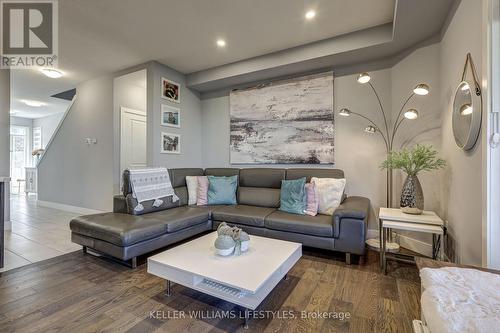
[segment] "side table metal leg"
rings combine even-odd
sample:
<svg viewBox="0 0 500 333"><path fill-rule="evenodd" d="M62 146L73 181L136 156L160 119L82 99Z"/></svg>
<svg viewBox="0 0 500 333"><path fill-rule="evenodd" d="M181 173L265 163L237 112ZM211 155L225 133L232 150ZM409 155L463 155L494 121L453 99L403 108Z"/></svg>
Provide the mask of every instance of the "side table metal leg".
<svg viewBox="0 0 500 333"><path fill-rule="evenodd" d="M434 259L435 260L437 255L436 246L437 248L436 234L432 234L432 259Z"/></svg>
<svg viewBox="0 0 500 333"><path fill-rule="evenodd" d="M172 296L171 295L171 282L172 281L168 280L166 282L166 291L165 295L168 297Z"/></svg>
<svg viewBox="0 0 500 333"><path fill-rule="evenodd" d="M379 247L380 265L381 270L383 267L383 254L382 249L383 235L382 220L379 219Z"/></svg>
<svg viewBox="0 0 500 333"><path fill-rule="evenodd" d="M386 244L387 238L386 231L382 226L382 242L381 246L382 262L382 269L384 274L387 274L386 254L385 252L386 250Z"/></svg>
<svg viewBox="0 0 500 333"><path fill-rule="evenodd" d="M244 325L244 329L248 329L249 327L249 311L250 310L246 309L243 311L245 312Z"/></svg>

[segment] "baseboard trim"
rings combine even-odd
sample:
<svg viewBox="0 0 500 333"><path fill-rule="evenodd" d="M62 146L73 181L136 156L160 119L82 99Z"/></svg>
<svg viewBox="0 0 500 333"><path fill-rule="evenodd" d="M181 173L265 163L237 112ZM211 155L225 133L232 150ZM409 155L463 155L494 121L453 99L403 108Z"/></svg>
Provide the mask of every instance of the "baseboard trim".
<svg viewBox="0 0 500 333"><path fill-rule="evenodd" d="M399 244L405 248L423 255L431 257L432 255L432 244L430 244L414 239L410 237L394 233L395 237L399 237ZM376 229L367 229L367 239L379 238L379 231Z"/></svg>
<svg viewBox="0 0 500 333"><path fill-rule="evenodd" d="M69 205L53 202L38 200L36 202L38 206L47 207L74 213L85 215L90 214L94 214L103 213L103 211L97 210L81 207Z"/></svg>

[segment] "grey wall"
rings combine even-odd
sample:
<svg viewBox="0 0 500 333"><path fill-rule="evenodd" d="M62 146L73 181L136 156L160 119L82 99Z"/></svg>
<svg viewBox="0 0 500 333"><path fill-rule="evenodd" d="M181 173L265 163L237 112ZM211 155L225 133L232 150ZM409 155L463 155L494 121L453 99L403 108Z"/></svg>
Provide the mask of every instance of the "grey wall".
<svg viewBox="0 0 500 333"><path fill-rule="evenodd" d="M33 119L33 127L42 127L42 148L45 149L61 120L65 113L61 113L45 117Z"/></svg>
<svg viewBox="0 0 500 333"><path fill-rule="evenodd" d="M10 173L10 148L9 146L10 136L10 70L0 69L0 177L9 177ZM9 210L9 191L7 190L7 196L5 202L5 212L4 216L6 221L10 221Z"/></svg>
<svg viewBox="0 0 500 333"><path fill-rule="evenodd" d="M117 77L114 80L113 91L114 117L114 149L113 182L113 193L120 193L120 182L121 176L120 163L121 115L121 107L147 112L147 85L142 86L138 84L138 80L143 80L145 84L147 80L147 69L142 69L137 71Z"/></svg>
<svg viewBox="0 0 500 333"><path fill-rule="evenodd" d="M52 143L39 164L38 173L38 199L44 201L55 202L73 206L108 211L112 209L113 179L113 82L112 76L106 76L84 82L77 86L78 95L72 107L59 130L55 135ZM88 137L97 139L97 144L88 146L83 140Z"/></svg>
<svg viewBox="0 0 500 333"><path fill-rule="evenodd" d="M247 167L284 167L339 168L344 170L347 178L347 192L351 195L360 195L371 198L374 216L380 206L386 206L386 173L378 168L385 157L385 149L382 139L377 135L367 134L363 130L368 123L364 120L355 116L343 117L338 115L338 110L345 107L373 118L381 127L383 123L376 98L368 85L360 85L356 80L356 74L334 78L335 136L335 165L230 165L229 160L229 98L227 90L202 96L203 124L203 157L204 167L226 166ZM431 93L426 96L416 96L405 109L412 107L419 110L420 117L413 122L405 121L400 130L395 142L396 149L406 146L412 146L417 143L431 144L439 151L441 142L440 123L439 44L433 44L415 51L401 61L392 68L371 72L372 82L379 94L385 109L390 117L395 118L403 103L418 82L427 82L431 87ZM422 183L426 198L426 209L439 210L441 194L440 173L421 174ZM394 205L399 205L399 195L404 177L403 173L395 172ZM430 238L415 234L405 234L429 244ZM378 229L375 218L371 218L369 228L375 231Z"/></svg>
<svg viewBox="0 0 500 333"><path fill-rule="evenodd" d="M168 67L153 61L148 67L148 110L147 114L148 120L148 158L150 166L164 166L169 168L184 167L202 167L202 120L201 103L198 94L186 87L184 75ZM161 104L167 104L181 109L181 128L163 127L160 120L161 114ZM167 132L181 135L181 154L164 154L160 153L161 147L161 132ZM180 103L171 102L165 99L161 98L161 78L163 77L181 84Z"/></svg>
<svg viewBox="0 0 500 333"><path fill-rule="evenodd" d="M425 96L415 95L404 109L414 108L418 110L419 116L417 120L405 121L398 132L395 142L394 149L398 150L404 147L411 147L418 143L432 145L442 157L441 146L441 100L440 77L440 44L436 43L416 50L403 59L391 69L393 116L395 118L407 96L412 92L413 87L422 82L430 85L430 93ZM418 176L422 185L425 200L424 209L435 211L439 214L441 213L441 197L442 181L445 170L427 172L421 172ZM400 193L406 174L400 171L394 171L394 207L399 207ZM419 233L401 232L400 234L423 242L430 245L433 239L430 235ZM431 247L426 245L425 250L427 254L431 253ZM400 242L408 247L403 238ZM421 249L418 247L413 250Z"/></svg>
<svg viewBox="0 0 500 333"><path fill-rule="evenodd" d="M443 154L448 163L443 183L443 187L441 209L444 217L449 223L448 227L449 233L457 260L464 264L482 265L482 203L487 199L482 190L483 157L487 148L479 138L476 148L469 152L464 152L457 147L453 137L451 116L454 92L460 81L466 54L470 51L481 83L482 62L482 12L481 1L473 0L463 0L459 6L445 34L441 44L441 104L443 124L442 131L442 148ZM482 137L486 136L486 118L483 113L483 120Z"/></svg>
<svg viewBox="0 0 500 333"><path fill-rule="evenodd" d="M204 167L231 167L285 167L340 168L344 170L347 178L347 192L351 195L362 195L371 199L373 207L377 208L385 203L385 173L379 169L379 164L383 161L385 148L382 140L378 137L364 132L366 122L356 117L340 117L337 112L341 107L347 107L352 110L372 116L381 124L382 118L376 108L377 102L369 87L358 83L355 75L334 78L335 139L335 165L230 165L229 160L229 98L228 93L222 93L222 96L208 96L202 100L203 118L203 137L202 142ZM390 69L370 72L372 81L379 91L383 102L387 109L391 110L391 93ZM372 219L370 229L376 229L375 219Z"/></svg>

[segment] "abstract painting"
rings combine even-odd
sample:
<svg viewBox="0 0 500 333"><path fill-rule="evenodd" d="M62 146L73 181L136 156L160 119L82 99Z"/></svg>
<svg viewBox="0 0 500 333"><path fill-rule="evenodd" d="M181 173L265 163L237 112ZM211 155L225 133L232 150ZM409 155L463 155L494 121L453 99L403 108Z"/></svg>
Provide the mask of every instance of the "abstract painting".
<svg viewBox="0 0 500 333"><path fill-rule="evenodd" d="M230 163L237 164L334 164L334 138L333 73L329 72L274 83L249 89L232 91L230 95Z"/></svg>

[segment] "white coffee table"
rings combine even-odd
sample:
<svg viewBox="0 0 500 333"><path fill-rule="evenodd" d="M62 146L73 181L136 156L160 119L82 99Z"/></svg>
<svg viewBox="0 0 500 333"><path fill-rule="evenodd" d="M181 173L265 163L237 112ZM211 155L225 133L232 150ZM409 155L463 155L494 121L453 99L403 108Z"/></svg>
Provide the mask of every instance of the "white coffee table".
<svg viewBox="0 0 500 333"><path fill-rule="evenodd" d="M170 296L170 282L174 282L190 288L224 300L254 311L258 306L296 263L302 255L302 247L300 243L291 242L256 236L251 236L249 250L238 256L221 257L215 254L214 242L217 237L217 232L211 233L148 258L147 272L167 280L167 295ZM247 327L249 313L245 309L245 327Z"/></svg>

